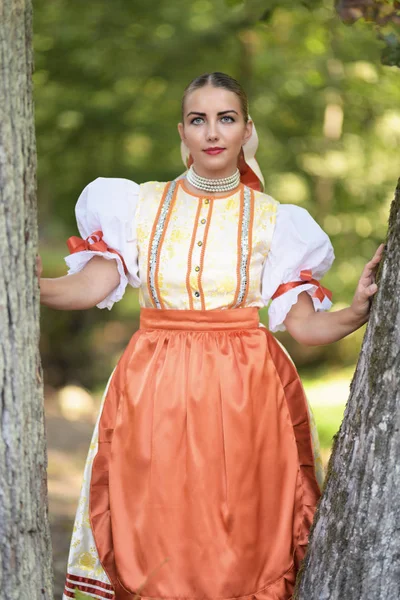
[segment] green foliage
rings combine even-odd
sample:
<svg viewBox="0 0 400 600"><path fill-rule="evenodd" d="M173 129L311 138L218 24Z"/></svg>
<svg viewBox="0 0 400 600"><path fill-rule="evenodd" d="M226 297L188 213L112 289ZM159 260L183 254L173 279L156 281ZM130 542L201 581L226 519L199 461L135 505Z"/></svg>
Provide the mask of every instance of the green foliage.
<svg viewBox="0 0 400 600"><path fill-rule="evenodd" d="M362 17L366 21L375 23L380 26L384 26L390 22L400 25L400 2L397 0L335 0L335 8L340 17L344 22L353 23Z"/></svg>
<svg viewBox="0 0 400 600"><path fill-rule="evenodd" d="M382 37L386 43L386 48L383 49L381 59L383 64L389 66L396 66L400 68L400 38L393 33L382 36Z"/></svg>
<svg viewBox="0 0 400 600"><path fill-rule="evenodd" d="M335 405L331 406L327 405L328 406L321 406L313 407L313 411L317 426L320 444L322 449L329 450L332 446L332 441L340 426L343 419L344 409L344 405Z"/></svg>
<svg viewBox="0 0 400 600"><path fill-rule="evenodd" d="M75 591L75 600L94 600L92 596L86 594L80 591L76 588Z"/></svg>
<svg viewBox="0 0 400 600"><path fill-rule="evenodd" d="M360 19L353 27L345 27L333 10L332 0L321 0L304 3L266 1L238 2L228 8L225 0L155 0L151 3L117 0L111 4L102 1L54 0L48 3L34 0L35 94L38 158L38 192L41 250L45 259L45 276L55 276L67 273L61 257L67 253L65 240L76 233L74 206L83 187L97 176L124 177L138 182L173 179L183 171L176 125L180 118L182 92L191 79L202 72L224 70L240 80L249 95L251 115L256 124L260 142L257 157L266 181L266 191L280 201L297 204L309 210L330 236L338 259L323 283L333 290L335 303L350 302L362 266L385 236L389 205L399 172L395 156L400 142L400 91L398 70L379 65L381 42L371 35L370 26ZM43 311L41 345L49 383L60 383L87 375L85 385L97 384L110 369L116 356L136 327L137 297L134 292L110 311L95 310L78 314ZM297 363L317 364L323 357L331 361L351 361L359 348L352 340L311 351L302 349ZM77 358L77 335L82 355ZM123 321L122 334L117 327Z"/></svg>
<svg viewBox="0 0 400 600"><path fill-rule="evenodd" d="M227 6L231 7L243 4L244 0L225 0Z"/></svg>
<svg viewBox="0 0 400 600"><path fill-rule="evenodd" d="M385 43L385 47L382 51L381 56L381 61L384 65L400 67L400 2L397 0L335 0L336 11L344 23L351 24L359 19L363 19L368 23L374 24L377 34L377 38L381 40Z"/></svg>

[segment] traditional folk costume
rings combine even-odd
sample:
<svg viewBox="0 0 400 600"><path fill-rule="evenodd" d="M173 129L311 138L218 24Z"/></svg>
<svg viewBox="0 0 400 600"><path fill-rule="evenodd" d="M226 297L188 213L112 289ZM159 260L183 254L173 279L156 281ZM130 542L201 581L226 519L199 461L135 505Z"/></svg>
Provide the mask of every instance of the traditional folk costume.
<svg viewBox="0 0 400 600"><path fill-rule="evenodd" d="M115 600L149 599L288 600L292 596L297 571L306 549L309 530L320 493L323 474L314 422L295 366L271 333L284 329L283 320L302 291L310 293L316 310L327 310L331 305L328 293L318 282L334 261L334 253L328 237L305 210L293 205L282 205L270 196L242 184L222 197L188 191L184 178L165 183L149 182L139 185L129 180L98 178L84 189L75 208L81 238L70 238L69 273L78 272L95 254L118 263L120 285L97 306L110 309L123 296L127 283L139 289L141 310L140 324L108 381L86 464L83 485L73 533L63 600L73 599L76 587L93 598ZM272 300L269 309L269 330L259 324L258 310Z"/></svg>

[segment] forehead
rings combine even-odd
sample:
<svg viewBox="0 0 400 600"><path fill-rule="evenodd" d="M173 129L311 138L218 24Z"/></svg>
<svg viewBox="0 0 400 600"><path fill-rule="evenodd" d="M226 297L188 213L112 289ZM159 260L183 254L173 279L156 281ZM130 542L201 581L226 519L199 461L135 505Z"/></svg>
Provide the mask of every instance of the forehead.
<svg viewBox="0 0 400 600"><path fill-rule="evenodd" d="M216 88L209 84L189 93L185 100L185 114L192 111L197 112L203 112L207 114L213 114L220 111L235 110L240 114L241 108L240 98L234 92L221 88Z"/></svg>

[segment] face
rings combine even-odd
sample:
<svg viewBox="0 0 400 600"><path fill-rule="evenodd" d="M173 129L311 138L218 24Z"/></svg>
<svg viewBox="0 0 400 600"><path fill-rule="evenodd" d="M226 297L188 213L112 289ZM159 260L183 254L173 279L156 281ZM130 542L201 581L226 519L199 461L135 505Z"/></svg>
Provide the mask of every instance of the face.
<svg viewBox="0 0 400 600"><path fill-rule="evenodd" d="M187 146L193 158L195 172L201 176L211 178L227 177L233 174L237 166L238 157L242 146L250 138L252 131L252 121L245 123L241 108L240 100L235 93L224 89L207 85L190 93L185 100L184 113L184 121L177 126L181 138Z"/></svg>

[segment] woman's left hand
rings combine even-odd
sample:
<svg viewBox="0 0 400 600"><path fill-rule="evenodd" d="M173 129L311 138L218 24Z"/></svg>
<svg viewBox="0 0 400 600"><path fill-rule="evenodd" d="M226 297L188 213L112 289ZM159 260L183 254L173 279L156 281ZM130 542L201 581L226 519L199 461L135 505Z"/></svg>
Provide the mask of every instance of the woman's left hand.
<svg viewBox="0 0 400 600"><path fill-rule="evenodd" d="M375 277L379 263L382 257L384 248L384 244L381 244L378 248L373 257L365 266L358 283L351 306L352 310L358 318L367 318L370 310L371 300L372 296L377 293L378 287L375 281Z"/></svg>

